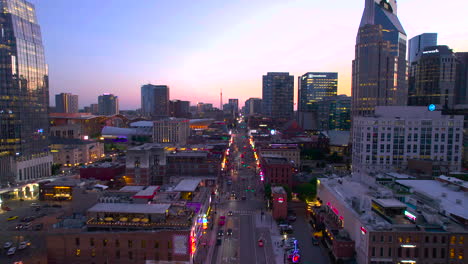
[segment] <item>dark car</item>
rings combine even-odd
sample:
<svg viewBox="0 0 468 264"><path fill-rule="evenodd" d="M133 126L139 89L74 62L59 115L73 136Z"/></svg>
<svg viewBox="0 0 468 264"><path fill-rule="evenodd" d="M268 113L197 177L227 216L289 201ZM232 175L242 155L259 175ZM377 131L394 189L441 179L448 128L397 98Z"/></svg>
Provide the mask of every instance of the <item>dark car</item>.
<svg viewBox="0 0 468 264"><path fill-rule="evenodd" d="M18 224L16 227L16 230L20 230L23 229L23 225L22 224Z"/></svg>
<svg viewBox="0 0 468 264"><path fill-rule="evenodd" d="M315 246L318 246L319 244L319 242L316 238L312 237L311 240L312 240L312 244Z"/></svg>
<svg viewBox="0 0 468 264"><path fill-rule="evenodd" d="M232 236L232 229L228 229L226 233L228 237L229 236Z"/></svg>
<svg viewBox="0 0 468 264"><path fill-rule="evenodd" d="M218 236L219 237L224 235L224 230L220 229L217 234Z"/></svg>
<svg viewBox="0 0 468 264"><path fill-rule="evenodd" d="M216 245L218 246L221 245L222 239L218 238L216 241Z"/></svg>
<svg viewBox="0 0 468 264"><path fill-rule="evenodd" d="M231 212L230 210L228 213L228 216L232 216L233 214L232 210Z"/></svg>
<svg viewBox="0 0 468 264"><path fill-rule="evenodd" d="M292 222L296 221L297 217L293 215L289 215L288 217L288 221Z"/></svg>
<svg viewBox="0 0 468 264"><path fill-rule="evenodd" d="M42 230L43 226L42 222L41 224L39 224L35 225L33 229L36 231Z"/></svg>

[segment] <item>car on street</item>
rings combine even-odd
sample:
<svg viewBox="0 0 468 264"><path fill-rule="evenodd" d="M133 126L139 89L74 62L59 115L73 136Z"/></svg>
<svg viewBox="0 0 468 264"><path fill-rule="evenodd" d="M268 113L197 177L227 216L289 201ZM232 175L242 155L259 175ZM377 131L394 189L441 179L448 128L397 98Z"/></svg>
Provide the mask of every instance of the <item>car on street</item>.
<svg viewBox="0 0 468 264"><path fill-rule="evenodd" d="M29 244L29 241L23 241L22 243L21 241L18 247L19 250L25 249Z"/></svg>
<svg viewBox="0 0 468 264"><path fill-rule="evenodd" d="M258 245L259 247L263 247L264 245L264 241L261 239L258 240Z"/></svg>
<svg viewBox="0 0 468 264"><path fill-rule="evenodd" d="M39 231L42 230L43 226L42 222L41 224L38 224L33 227L34 232L35 231Z"/></svg>
<svg viewBox="0 0 468 264"><path fill-rule="evenodd" d="M220 237L224 235L224 231L225 230L221 229L219 230L218 231L217 236Z"/></svg>
<svg viewBox="0 0 468 264"><path fill-rule="evenodd" d="M232 229L228 229L226 233L227 236L232 236Z"/></svg>
<svg viewBox="0 0 468 264"><path fill-rule="evenodd" d="M8 218L7 217L7 221L10 221L15 220L19 218L19 216L12 216Z"/></svg>
<svg viewBox="0 0 468 264"><path fill-rule="evenodd" d="M34 220L34 217L30 216L31 217L25 217L20 221L23 222L30 222Z"/></svg>
<svg viewBox="0 0 468 264"><path fill-rule="evenodd" d="M232 216L233 214L232 210L231 212L230 210L228 213L228 216Z"/></svg>
<svg viewBox="0 0 468 264"><path fill-rule="evenodd" d="M19 224L16 226L16 230L20 230L23 229L23 224Z"/></svg>
<svg viewBox="0 0 468 264"><path fill-rule="evenodd" d="M216 245L218 246L221 245L222 239L218 238L216 241Z"/></svg>
<svg viewBox="0 0 468 264"><path fill-rule="evenodd" d="M6 249L11 247L13 244L12 242L5 242L4 245L5 250Z"/></svg>
<svg viewBox="0 0 468 264"><path fill-rule="evenodd" d="M319 241L314 237L311 238L312 243L314 246L318 246L319 245Z"/></svg>
<svg viewBox="0 0 468 264"><path fill-rule="evenodd" d="M16 250L16 247L12 247L8 249L10 250L7 251L7 255L9 256L15 254Z"/></svg>
<svg viewBox="0 0 468 264"><path fill-rule="evenodd" d="M31 202L30 207L34 207L41 206L37 203L32 203Z"/></svg>
<svg viewBox="0 0 468 264"><path fill-rule="evenodd" d="M287 219L288 219L289 222L293 222L296 221L297 217L293 215L289 215Z"/></svg>

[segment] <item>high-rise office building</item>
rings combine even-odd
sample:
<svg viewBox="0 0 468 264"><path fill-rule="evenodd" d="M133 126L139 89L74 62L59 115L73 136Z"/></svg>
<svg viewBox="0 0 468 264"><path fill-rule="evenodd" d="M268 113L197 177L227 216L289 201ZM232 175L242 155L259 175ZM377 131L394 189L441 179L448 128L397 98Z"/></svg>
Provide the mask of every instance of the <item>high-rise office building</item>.
<svg viewBox="0 0 468 264"><path fill-rule="evenodd" d="M164 118L169 116L169 87L165 85L158 85L146 84L141 87L141 106L143 115L147 117L156 118Z"/></svg>
<svg viewBox="0 0 468 264"><path fill-rule="evenodd" d="M237 99L229 99L228 102L229 105L231 105L231 109L233 112L235 114L239 113L239 100Z"/></svg>
<svg viewBox="0 0 468 264"><path fill-rule="evenodd" d="M55 111L58 113L78 113L78 95L74 95L70 93L62 93L55 95L55 99L56 107Z"/></svg>
<svg viewBox="0 0 468 264"><path fill-rule="evenodd" d="M317 117L317 130L351 130L351 118L350 114L351 110L351 97L344 95L338 95L340 96L327 97L315 103L316 107Z"/></svg>
<svg viewBox="0 0 468 264"><path fill-rule="evenodd" d="M104 94L99 96L98 99L98 111L99 115L108 115L106 116L119 114L119 102L118 97L112 94L106 93Z"/></svg>
<svg viewBox="0 0 468 264"><path fill-rule="evenodd" d="M252 115L259 114L263 111L261 109L262 103L262 99L258 98L249 98L245 103L244 112L245 110L245 115Z"/></svg>
<svg viewBox="0 0 468 264"><path fill-rule="evenodd" d="M45 61L40 27L38 24L34 5L24 0L0 0L0 26L1 30L0 47L0 74L1 78L0 87L0 183L6 183L26 181L50 176L51 171L52 157L49 153L48 146L49 122L48 116L49 98L48 70Z"/></svg>
<svg viewBox="0 0 468 264"><path fill-rule="evenodd" d="M317 111L317 102L329 97L337 96L338 77L338 73L326 72L309 72L298 77L298 120L301 127L307 130L320 129L321 126L317 119L318 112Z"/></svg>
<svg viewBox="0 0 468 264"><path fill-rule="evenodd" d="M170 104L170 115L171 117L182 118L189 118L190 116L190 102L188 101L175 100L171 100L169 106Z"/></svg>
<svg viewBox="0 0 468 264"><path fill-rule="evenodd" d="M281 118L290 119L293 117L294 97L294 76L289 74L288 72L270 72L263 76L262 95L262 112L266 115L275 118Z"/></svg>
<svg viewBox="0 0 468 264"><path fill-rule="evenodd" d="M90 112L95 115L99 114L99 105L97 104L91 104L90 107Z"/></svg>
<svg viewBox="0 0 468 264"><path fill-rule="evenodd" d="M408 62L411 66L411 64L416 58L424 49L425 48L431 46L437 46L437 33L424 33L419 35L418 35L410 39L408 45Z"/></svg>
<svg viewBox="0 0 468 264"><path fill-rule="evenodd" d="M355 50L355 58L352 64L352 117L357 116L372 115L376 106L380 106L407 105L407 87L406 72L407 68L406 55L406 45L407 39L406 34L397 16L397 5L395 0L382 1L380 0L365 0L365 7L357 36Z"/></svg>
<svg viewBox="0 0 468 264"><path fill-rule="evenodd" d="M455 98L456 104L468 104L468 52L456 52L455 55L457 59L457 65L455 81Z"/></svg>
<svg viewBox="0 0 468 264"><path fill-rule="evenodd" d="M299 77L298 78L298 111L312 111L314 103L323 99L327 97L335 96L337 95L338 79L338 73L326 72L309 72Z"/></svg>
<svg viewBox="0 0 468 264"><path fill-rule="evenodd" d="M417 56L410 66L409 77L408 100L408 105L413 106L428 106L433 103L437 108L448 109L453 109L454 105L455 80L457 61L453 52L446 46L434 46L427 47Z"/></svg>

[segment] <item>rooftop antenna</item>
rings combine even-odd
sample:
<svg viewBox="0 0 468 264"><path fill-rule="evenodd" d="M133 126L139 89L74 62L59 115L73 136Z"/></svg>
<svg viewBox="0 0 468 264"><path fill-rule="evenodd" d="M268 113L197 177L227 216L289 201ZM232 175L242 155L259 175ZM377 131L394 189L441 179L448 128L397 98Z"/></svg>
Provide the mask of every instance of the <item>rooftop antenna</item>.
<svg viewBox="0 0 468 264"><path fill-rule="evenodd" d="M223 110L223 106L222 91L222 87L220 90L220 110Z"/></svg>

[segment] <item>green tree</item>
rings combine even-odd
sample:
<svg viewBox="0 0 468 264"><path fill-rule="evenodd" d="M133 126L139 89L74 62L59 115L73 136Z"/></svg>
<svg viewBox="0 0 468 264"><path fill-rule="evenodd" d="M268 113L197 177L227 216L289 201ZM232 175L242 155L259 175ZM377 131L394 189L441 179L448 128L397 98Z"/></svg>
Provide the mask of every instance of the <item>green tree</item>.
<svg viewBox="0 0 468 264"><path fill-rule="evenodd" d="M54 163L53 165L52 163L51 169L52 175L56 175L56 174L60 173L61 165L62 164L58 164Z"/></svg>
<svg viewBox="0 0 468 264"><path fill-rule="evenodd" d="M312 200L316 197L317 191L317 180L316 178L315 178L308 183L304 183L296 186L295 185L294 192L298 194L298 197L301 201Z"/></svg>
<svg viewBox="0 0 468 264"><path fill-rule="evenodd" d="M282 186L286 192L287 194L287 198L289 202L292 198L292 192L291 188L287 185L282 185Z"/></svg>

